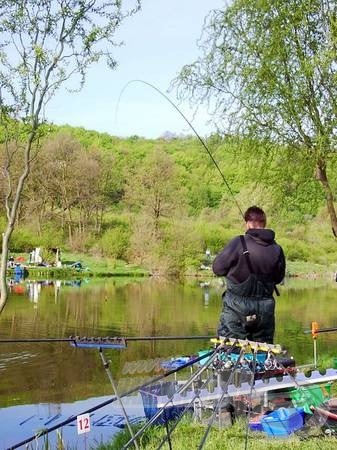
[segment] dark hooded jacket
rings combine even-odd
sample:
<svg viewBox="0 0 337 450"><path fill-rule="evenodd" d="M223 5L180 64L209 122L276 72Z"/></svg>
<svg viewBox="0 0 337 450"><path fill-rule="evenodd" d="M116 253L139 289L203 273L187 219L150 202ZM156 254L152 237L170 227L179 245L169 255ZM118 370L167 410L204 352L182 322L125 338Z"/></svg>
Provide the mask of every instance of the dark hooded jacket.
<svg viewBox="0 0 337 450"><path fill-rule="evenodd" d="M213 270L216 275L221 276L225 276L227 280L227 290L231 291L239 295L252 296L264 296L265 294L272 295L275 285L281 282L285 275L285 258L282 248L275 241L275 232L269 229L248 229L244 236L248 252L251 265L250 269L243 247L240 236L234 237L216 258L213 263ZM266 289L262 291L253 286L257 279L259 283L263 283ZM239 285L243 286L240 292ZM252 282L252 275L254 279ZM246 282L250 279L249 283Z"/></svg>

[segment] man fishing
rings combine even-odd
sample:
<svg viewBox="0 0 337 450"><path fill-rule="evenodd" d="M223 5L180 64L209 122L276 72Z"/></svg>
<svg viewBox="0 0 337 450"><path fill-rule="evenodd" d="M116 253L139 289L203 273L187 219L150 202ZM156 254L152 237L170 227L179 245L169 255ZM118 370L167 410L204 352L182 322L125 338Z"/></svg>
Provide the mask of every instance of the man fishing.
<svg viewBox="0 0 337 450"><path fill-rule="evenodd" d="M256 206L250 206L244 214L244 218L246 225L246 235L237 236L228 243L213 262L213 270L216 275L226 277L226 290L223 295L223 307L218 328L218 336L241 339L246 339L259 342L273 343L275 328L275 300L273 296L274 291L278 294L276 286L282 281L285 275L285 258L282 248L276 243L274 230L266 229L266 216L263 210Z"/></svg>

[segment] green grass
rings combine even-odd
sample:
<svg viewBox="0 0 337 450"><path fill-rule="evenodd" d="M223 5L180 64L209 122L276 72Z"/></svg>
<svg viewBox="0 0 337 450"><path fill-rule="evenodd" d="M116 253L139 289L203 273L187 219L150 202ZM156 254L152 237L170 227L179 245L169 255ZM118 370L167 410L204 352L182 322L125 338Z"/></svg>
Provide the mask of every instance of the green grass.
<svg viewBox="0 0 337 450"><path fill-rule="evenodd" d="M37 278L46 277L63 278L67 278L83 276L88 277L121 276L148 276L149 272L142 268L136 265L127 264L126 262L106 257L97 257L84 254L62 252L61 259L62 263L62 267L58 268L54 267L34 266L28 265L28 255L16 254L18 255L13 254L14 257L24 256L27 260L22 264L26 264L29 275ZM75 262L80 262L83 268L82 270L77 270L70 267ZM13 270L9 270L8 273L12 274Z"/></svg>
<svg viewBox="0 0 337 450"><path fill-rule="evenodd" d="M71 277L80 275L101 277L106 276L149 276L149 271L139 266L133 264L129 264L124 261L109 257L97 256L81 253L72 253L63 251L61 255L62 268L48 267L31 267L28 263L29 258L28 254L18 253L19 254L10 253L15 258L22 257L26 260L22 263L28 266L29 272L38 277L44 276L55 277ZM306 279L334 279L337 269L335 264L320 264L312 262L300 261L287 261L287 277L296 277ZM196 270L194 267L191 271L192 276L210 277L214 276L212 271ZM68 267L75 262L80 262L85 270L77 271Z"/></svg>
<svg viewBox="0 0 337 450"><path fill-rule="evenodd" d="M246 422L243 420L237 420L232 427L222 428L211 427L203 448L205 450L237 450L241 449L258 450L286 449L329 450L336 447L337 443L336 438L327 436L318 427L309 431L302 431L297 434L293 434L286 438L270 438L263 433L247 430ZM200 424L184 418L178 425L171 436L171 447L175 450L198 449L205 434L206 426ZM152 427L137 441L140 449L153 450L158 448L166 434L166 430L164 426L160 427ZM96 450L119 450L129 441L130 437L128 430L119 433L113 441L109 444L99 446ZM165 449L169 448L167 441L162 448Z"/></svg>
<svg viewBox="0 0 337 450"><path fill-rule="evenodd" d="M84 272L95 274L95 276L145 276L149 275L149 272L139 266L125 263L127 262L107 257L98 257L82 254L67 253L63 252L61 260L63 265L69 265L75 262L81 262L84 268Z"/></svg>
<svg viewBox="0 0 337 450"><path fill-rule="evenodd" d="M25 258L23 264L27 265L30 275L39 278L47 277L56 278L69 278L82 276L89 277L128 276L140 277L149 276L149 271L139 266L133 264L129 264L124 261L115 259L110 257L94 256L82 253L61 252L62 268L50 267L33 267L28 264L28 254L10 254L16 258L20 256ZM287 277L294 278L325 280L328 279L335 279L336 270L336 265L326 264L319 264L311 262L299 261L287 261ZM208 277L212 278L214 276L212 271L198 270L192 269L193 277L200 276L204 278ZM80 262L84 270L78 270L68 267L75 262ZM8 273L13 274L9 270Z"/></svg>
<svg viewBox="0 0 337 450"><path fill-rule="evenodd" d="M336 264L319 264L311 262L301 261L287 261L287 274L290 276L304 276L309 278L322 277L332 277L337 270Z"/></svg>

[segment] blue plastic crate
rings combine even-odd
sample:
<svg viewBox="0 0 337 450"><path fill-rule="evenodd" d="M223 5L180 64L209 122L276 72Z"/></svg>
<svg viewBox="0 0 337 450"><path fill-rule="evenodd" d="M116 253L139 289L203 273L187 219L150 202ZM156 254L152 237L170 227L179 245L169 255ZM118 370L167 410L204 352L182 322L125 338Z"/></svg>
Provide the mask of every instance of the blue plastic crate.
<svg viewBox="0 0 337 450"><path fill-rule="evenodd" d="M255 431L263 431L262 422L261 424L262 417L260 417L256 419L251 419L249 422L249 426L250 430Z"/></svg>
<svg viewBox="0 0 337 450"><path fill-rule="evenodd" d="M164 370L175 370L185 365L194 359L193 357L187 356L185 357L181 356L183 357L174 358L164 361L161 362L160 365Z"/></svg>
<svg viewBox="0 0 337 450"><path fill-rule="evenodd" d="M262 429L270 436L276 436L280 437L289 435L298 430L302 428L304 424L304 413L303 409L291 408L284 408L282 407L270 413L261 419Z"/></svg>

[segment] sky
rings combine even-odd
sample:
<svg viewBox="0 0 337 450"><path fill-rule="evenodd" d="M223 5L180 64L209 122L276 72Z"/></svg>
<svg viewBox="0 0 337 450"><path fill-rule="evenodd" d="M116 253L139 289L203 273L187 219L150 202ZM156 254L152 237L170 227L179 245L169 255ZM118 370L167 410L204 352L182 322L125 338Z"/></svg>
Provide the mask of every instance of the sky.
<svg viewBox="0 0 337 450"><path fill-rule="evenodd" d="M179 104L174 91L168 91L170 83L177 75L183 66L194 61L200 53L197 47L197 41L200 36L204 19L208 12L212 9L223 6L225 0L142 0L142 10L122 23L116 37L124 41L125 45L116 49L114 54L119 66L113 71L103 62L92 67L88 72L86 84L81 92L71 94L63 90L56 94L46 109L46 118L57 125L67 124L122 137L136 135L148 138L158 138L168 131L178 135L193 133L186 122L165 98L148 86L131 80L142 80L155 86L162 91L175 103L200 135L207 136L215 130L207 123L210 118L205 107L199 109L195 117L187 102Z"/></svg>

